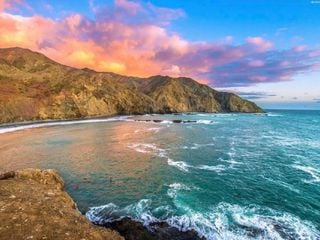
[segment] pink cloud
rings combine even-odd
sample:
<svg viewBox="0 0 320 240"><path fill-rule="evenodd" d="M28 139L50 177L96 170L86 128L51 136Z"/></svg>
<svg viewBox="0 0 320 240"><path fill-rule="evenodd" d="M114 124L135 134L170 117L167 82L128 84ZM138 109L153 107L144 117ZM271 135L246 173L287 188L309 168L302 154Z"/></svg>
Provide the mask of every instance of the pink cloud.
<svg viewBox="0 0 320 240"><path fill-rule="evenodd" d="M293 51L297 52L301 52L305 50L307 46L305 45L299 45L295 47L294 46Z"/></svg>
<svg viewBox="0 0 320 240"><path fill-rule="evenodd" d="M256 82L262 82L267 80L267 77L265 76L257 75L253 75L255 76L250 76L249 79Z"/></svg>
<svg viewBox="0 0 320 240"><path fill-rule="evenodd" d="M99 7L93 6L96 21L80 14L74 13L57 20L37 15L26 17L5 12L0 13L0 24L2 33L0 37L0 47L12 47L19 46L42 52L49 57L63 64L81 68L87 67L100 71L109 71L132 76L148 76L157 74L192 77L203 83L209 83L215 86L230 86L249 85L259 82L283 81L289 79L296 74L305 72L318 70L317 60L320 56L320 49L312 49L308 50L300 46L284 51L274 50L271 42L261 37L248 37L243 44L237 45L232 44L232 37L226 37L225 41L219 42L194 42L186 40L178 34L167 30L166 25L177 16L182 16L183 12L178 9L159 8L150 4L144 4L127 0L116 0L113 6Z"/></svg>
<svg viewBox="0 0 320 240"><path fill-rule="evenodd" d="M133 15L136 14L137 14L137 12L141 9L141 5L137 2L130 1L126 0L115 0L115 6L121 8L125 10L129 13Z"/></svg>
<svg viewBox="0 0 320 240"><path fill-rule="evenodd" d="M253 60L251 61L247 64L251 67L261 67L265 65L265 62L262 60Z"/></svg>
<svg viewBox="0 0 320 240"><path fill-rule="evenodd" d="M268 50L272 48L273 47L273 43L264 39L261 37L248 37L246 41L250 44L256 47L258 51L259 51L263 52Z"/></svg>
<svg viewBox="0 0 320 240"><path fill-rule="evenodd" d="M7 9L13 8L16 4L21 4L22 2L22 0L0 0L0 13Z"/></svg>

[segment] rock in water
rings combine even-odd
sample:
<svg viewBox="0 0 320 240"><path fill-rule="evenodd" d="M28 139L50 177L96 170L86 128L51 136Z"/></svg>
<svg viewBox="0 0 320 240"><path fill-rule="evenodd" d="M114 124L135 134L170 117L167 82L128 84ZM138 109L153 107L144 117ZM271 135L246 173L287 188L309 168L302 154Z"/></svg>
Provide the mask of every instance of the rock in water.
<svg viewBox="0 0 320 240"><path fill-rule="evenodd" d="M108 223L104 226L109 227L119 232L123 236L124 236L126 240L169 240L167 239L174 240L205 240L205 238L199 237L195 231L191 230L184 232L179 231L178 229L169 225L165 222L153 222L150 226L146 227L141 223L126 217L120 220Z"/></svg>
<svg viewBox="0 0 320 240"><path fill-rule="evenodd" d="M173 78L166 76L156 76L145 78L129 77L107 72L98 72L88 69L78 69L59 64L39 53L33 52L27 49L17 48L0 48L0 123L30 120L59 119L68 119L125 114L194 112L252 112L259 113L263 110L252 102L243 99L232 93L219 92L190 78Z"/></svg>

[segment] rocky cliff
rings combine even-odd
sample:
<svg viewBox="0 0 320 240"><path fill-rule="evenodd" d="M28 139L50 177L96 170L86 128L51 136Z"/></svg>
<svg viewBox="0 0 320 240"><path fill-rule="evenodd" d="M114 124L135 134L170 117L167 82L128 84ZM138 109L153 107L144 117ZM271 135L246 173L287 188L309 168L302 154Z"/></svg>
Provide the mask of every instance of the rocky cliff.
<svg viewBox="0 0 320 240"><path fill-rule="evenodd" d="M198 236L194 230L189 230L182 232L164 222L154 222L151 227L146 227L141 223L126 217L122 218L99 227L89 222L84 215L79 212L74 201L64 190L64 181L56 171L51 169L46 170L36 169L26 169L22 170L0 173L0 240L18 240L22 239L39 240L120 240L165 240L169 239L174 240L206 240Z"/></svg>
<svg viewBox="0 0 320 240"><path fill-rule="evenodd" d="M124 114L191 112L263 112L260 108L252 102L245 100L234 94L230 93L218 92L206 85L201 84L189 78L173 78L165 76L155 76L148 78L129 77L111 73L102 73L87 69L78 69L62 65L53 61L42 54L19 48L0 49L0 123L30 120L59 119L67 119Z"/></svg>
<svg viewBox="0 0 320 240"><path fill-rule="evenodd" d="M121 240L125 239L117 232L106 228L96 226L89 222L77 209L76 205L72 199L63 189L64 183L61 177L53 170L26 169L17 171L0 174L0 239L7 240L31 239L36 240L44 239L69 240L81 239L94 240Z"/></svg>

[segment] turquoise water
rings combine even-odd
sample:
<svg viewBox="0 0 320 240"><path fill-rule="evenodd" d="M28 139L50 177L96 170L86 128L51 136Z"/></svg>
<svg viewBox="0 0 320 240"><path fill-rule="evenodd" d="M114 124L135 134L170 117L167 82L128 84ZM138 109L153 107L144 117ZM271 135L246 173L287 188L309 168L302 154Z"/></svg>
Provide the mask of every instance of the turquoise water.
<svg viewBox="0 0 320 240"><path fill-rule="evenodd" d="M0 171L29 167L56 168L65 179L67 190L77 203L81 211L87 213L87 217L94 222L101 223L114 220L123 216L130 216L147 224L153 221L163 220L183 230L194 229L202 236L212 239L320 239L320 111L271 111L266 114L211 114L149 115L107 120L89 121L85 123L70 122L66 125L43 127L10 132L6 129L0 129ZM172 119L193 120L197 122L183 123L172 123ZM161 122L135 121L139 120L161 119L166 121Z"/></svg>

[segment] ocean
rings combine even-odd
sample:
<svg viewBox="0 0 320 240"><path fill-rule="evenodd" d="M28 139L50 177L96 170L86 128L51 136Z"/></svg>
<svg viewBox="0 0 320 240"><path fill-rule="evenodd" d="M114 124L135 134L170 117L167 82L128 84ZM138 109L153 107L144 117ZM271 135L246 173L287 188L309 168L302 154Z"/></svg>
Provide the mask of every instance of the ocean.
<svg viewBox="0 0 320 240"><path fill-rule="evenodd" d="M93 222L102 224L127 216L142 222L146 225L156 221L165 221L183 231L193 229L208 239L320 239L320 111L270 110L265 114L211 114L201 113L157 115L127 116L79 121L56 122L0 128L0 172L30 167L35 168L55 168L65 180L67 192L73 197L81 211Z"/></svg>

